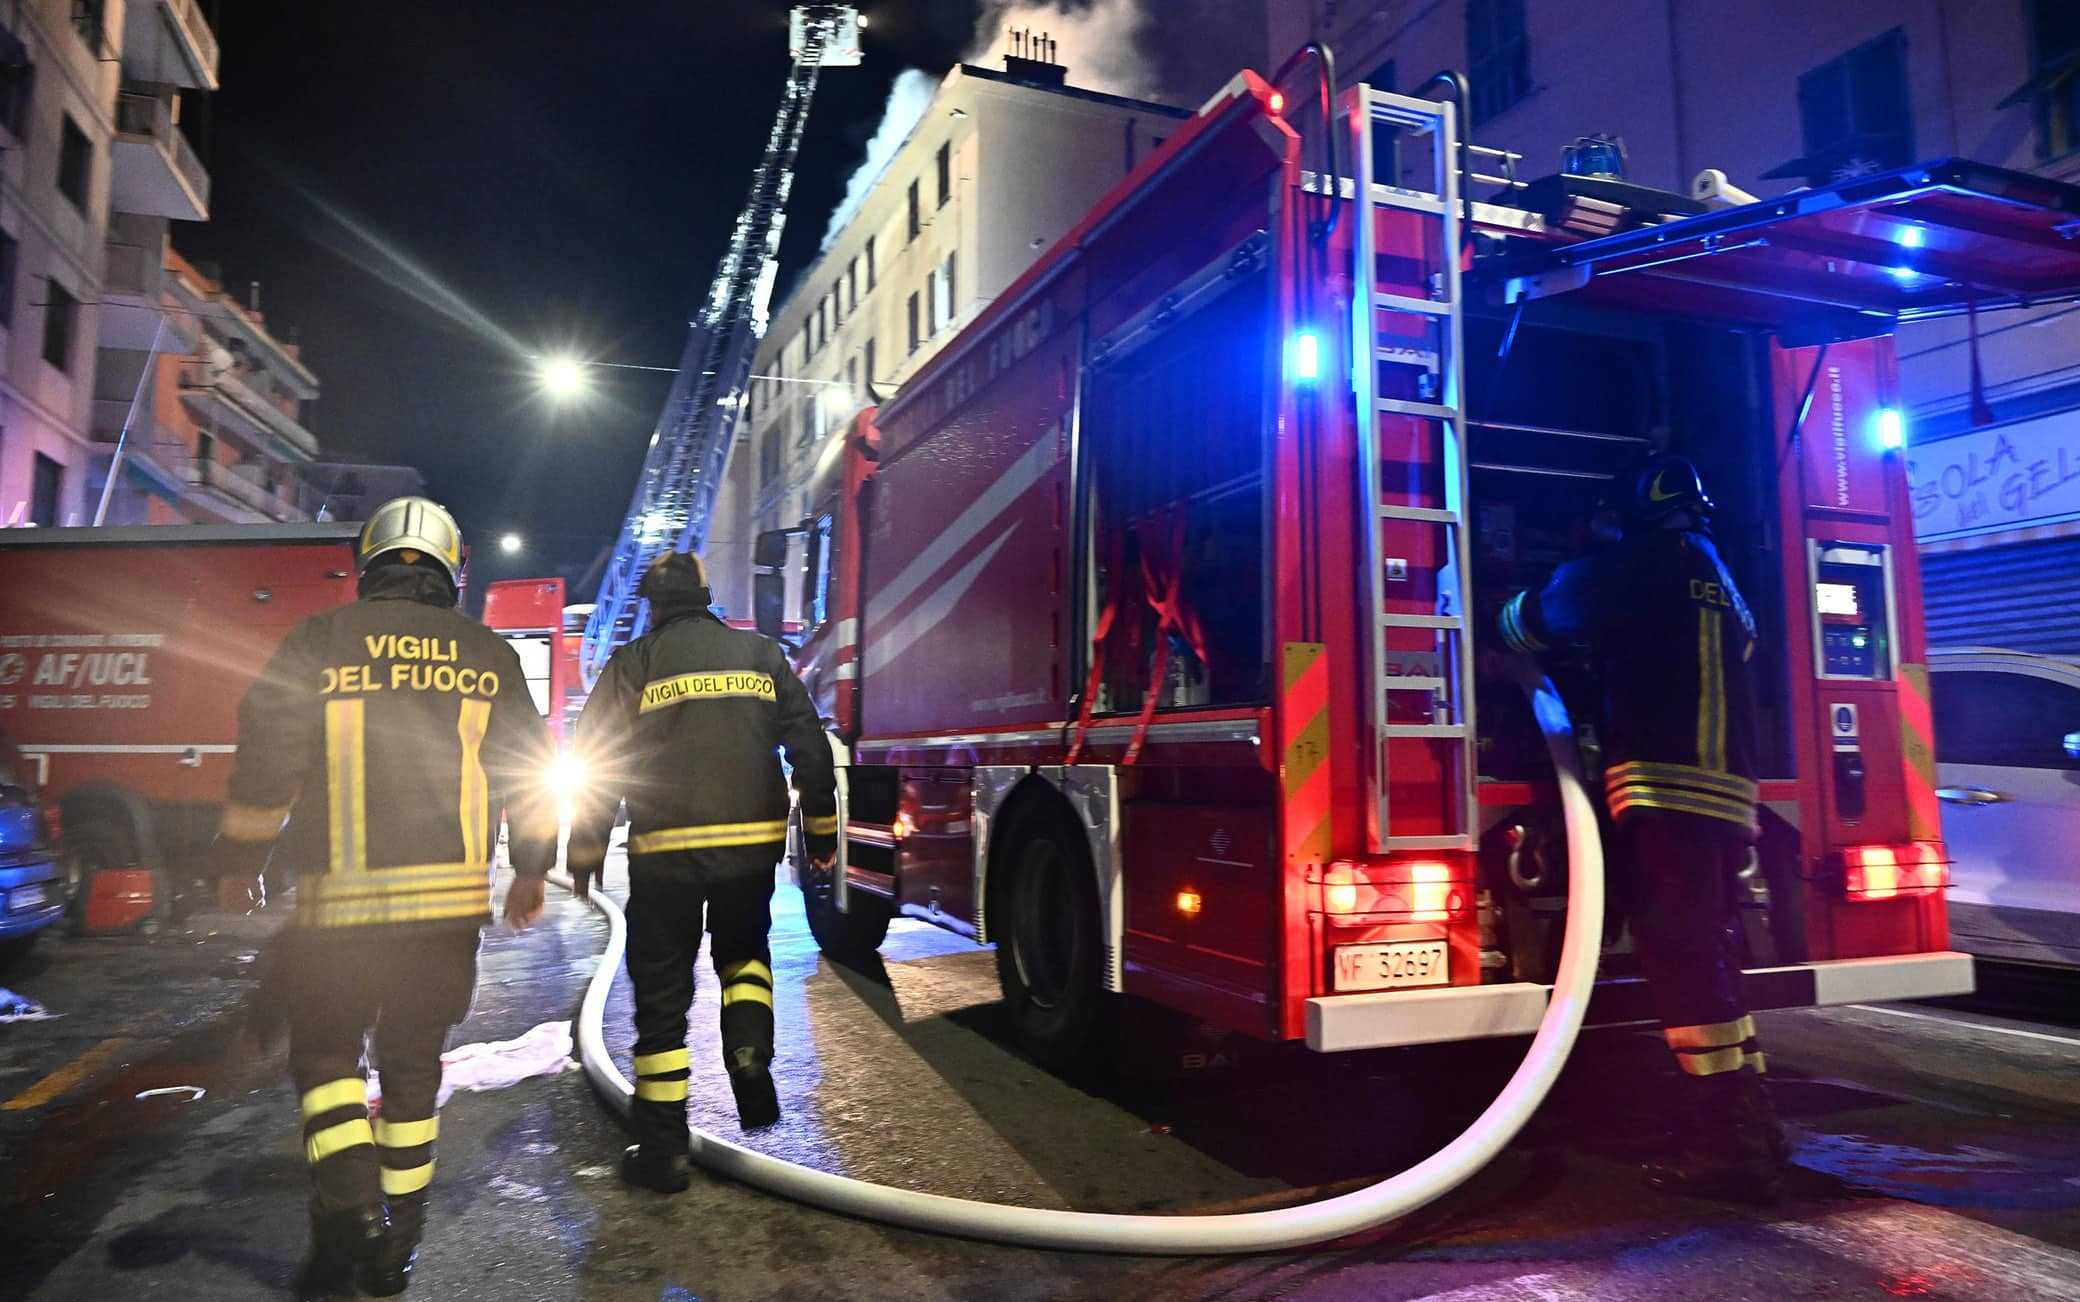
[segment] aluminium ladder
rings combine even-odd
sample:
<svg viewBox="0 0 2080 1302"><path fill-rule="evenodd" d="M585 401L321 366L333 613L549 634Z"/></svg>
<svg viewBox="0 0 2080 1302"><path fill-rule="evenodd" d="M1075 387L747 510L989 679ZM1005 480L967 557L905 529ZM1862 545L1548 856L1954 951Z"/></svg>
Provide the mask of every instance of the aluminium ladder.
<svg viewBox="0 0 2080 1302"><path fill-rule="evenodd" d="M1478 832L1468 524L1469 476L1463 391L1462 200L1455 110L1451 104L1384 93L1360 84L1350 95L1342 118L1351 125L1356 267L1352 339L1363 501L1368 507L1361 615L1370 622L1367 791L1371 851L1475 850ZM1375 174L1377 132L1429 143L1428 189L1383 183ZM1435 776L1443 799L1397 810L1390 793L1396 775L1423 782ZM1395 483L1383 472L1390 458L1403 472Z"/></svg>

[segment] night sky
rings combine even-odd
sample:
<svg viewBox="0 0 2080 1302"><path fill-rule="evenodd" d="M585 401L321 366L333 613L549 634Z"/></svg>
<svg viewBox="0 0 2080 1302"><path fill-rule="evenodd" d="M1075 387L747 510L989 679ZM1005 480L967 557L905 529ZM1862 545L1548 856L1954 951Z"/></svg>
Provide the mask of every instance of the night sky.
<svg viewBox="0 0 2080 1302"><path fill-rule="evenodd" d="M226 0L218 14L222 91L188 112L187 128L213 172L212 221L175 227L174 244L242 297L257 279L270 328L300 343L324 390L308 417L328 455L417 464L474 540L479 579L560 571L578 580L615 536L670 376L612 371L591 402L558 409L536 393L525 354L569 349L604 360L675 366L689 309L706 287L760 156L787 70L785 0L632 0L601 6L558 0L358 0L353 4ZM888 0L871 5L865 67L826 72L808 128L786 233L780 291L814 256L829 215L878 124L892 79L905 66L943 73L970 47L979 0ZM1157 70L1175 96L1204 93L1218 76ZM530 540L519 563L497 558L491 539L510 528Z"/></svg>

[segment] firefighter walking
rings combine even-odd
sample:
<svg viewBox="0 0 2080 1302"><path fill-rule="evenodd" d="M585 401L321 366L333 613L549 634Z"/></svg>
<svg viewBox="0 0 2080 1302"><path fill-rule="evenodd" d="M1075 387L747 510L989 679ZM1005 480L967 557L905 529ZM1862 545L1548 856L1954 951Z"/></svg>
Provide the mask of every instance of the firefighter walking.
<svg viewBox="0 0 2080 1302"><path fill-rule="evenodd" d="M448 512L424 498L401 498L379 507L357 539L358 601L305 620L288 634L240 706L238 747L217 845L223 902L234 909L259 907L268 857L298 876L296 911L274 940L260 996L261 1022L286 1021L313 1195L311 1253L296 1283L301 1296L396 1295L406 1288L425 1223L438 1129L436 1102L445 1037L472 1004L480 926L490 921L490 890L501 809L511 818L511 857L520 877L508 900L508 917L525 926L541 913L541 884L556 855L555 803L542 783L554 758L546 727L534 709L518 658L501 637L456 610L463 541ZM383 1094L373 1126L366 1101L365 1054L371 1032Z"/></svg>
<svg viewBox="0 0 2080 1302"><path fill-rule="evenodd" d="M768 943L774 872L787 836L788 798L779 752L792 768L807 851L821 865L834 857L836 832L835 777L829 742L806 690L776 643L729 627L713 616L704 568L696 555L671 552L645 572L638 594L649 603L653 630L614 653L588 699L576 730L589 784L570 835L567 861L581 896L601 874L616 810L625 800L630 822L627 966L634 992L635 1144L625 1154L621 1174L631 1184L671 1194L688 1186L688 1016L704 919L719 982L722 1053L743 1129L777 1122L780 1112L769 1067L774 1053L773 981Z"/></svg>
<svg viewBox="0 0 2080 1302"><path fill-rule="evenodd" d="M1712 502L1691 462L1662 455L1627 481L1620 495L1623 540L1562 565L1542 590L1515 595L1500 611L1502 637L1516 651L1535 653L1571 646L1587 647L1604 684L1605 791L1617 832L1621 860L1635 876L1634 938L1668 1045L1682 1070L1684 1123L1672 1154L1649 1170L1657 1184L1672 1190L1755 1201L1774 1200L1785 1143L1762 1080L1766 1063L1739 988L1740 969L1733 947L1734 881L1756 836L1757 755L1750 664L1756 645L1756 624L1710 536Z"/></svg>

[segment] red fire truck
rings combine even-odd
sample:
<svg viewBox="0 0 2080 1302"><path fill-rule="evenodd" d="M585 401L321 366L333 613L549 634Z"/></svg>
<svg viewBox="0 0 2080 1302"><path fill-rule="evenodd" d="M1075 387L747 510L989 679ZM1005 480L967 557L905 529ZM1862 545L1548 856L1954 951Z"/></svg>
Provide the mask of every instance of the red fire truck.
<svg viewBox="0 0 2080 1302"><path fill-rule="evenodd" d="M1760 1009L1940 995L1970 988L1969 960L1948 950L1921 613L1891 337L1901 323L2080 292L2080 189L1948 160L1739 206L1713 206L1604 175L1515 183L1500 151L1460 151L1450 106L1356 88L1336 104L1333 158L1318 96L1286 97L1244 73L886 403L854 423L801 528L759 540L761 626L803 622L802 664L845 749L842 856L834 873L796 863L818 940L833 953L872 949L897 910L995 944L1008 1013L1033 1053L1065 1059L1083 1048L1109 992L1136 994L1232 1030L1335 1050L1530 1032L1545 1007L1568 871L1550 773L1529 707L1490 663L1496 607L1588 543L1584 522L1619 470L1653 448L1693 458L1718 497L1718 541L1762 626L1763 835L1740 886L1749 1000ZM1619 910L1592 1022L1646 1019ZM1594 683L1556 668L1593 762ZM1421 188L1387 183L1388 152L1427 163Z"/></svg>
<svg viewBox="0 0 2080 1302"><path fill-rule="evenodd" d="M578 657L582 621L573 629L571 612L565 603L565 584L561 578L496 581L486 587L482 623L503 635L520 657L535 705L560 741L566 736L581 701Z"/></svg>
<svg viewBox="0 0 2080 1302"><path fill-rule="evenodd" d="M63 856L82 920L98 928L166 918L178 890L210 874L206 853L216 830L236 740L238 703L284 634L305 616L354 598L353 525L268 525L26 530L0 532L0 726L12 735L61 813Z"/></svg>

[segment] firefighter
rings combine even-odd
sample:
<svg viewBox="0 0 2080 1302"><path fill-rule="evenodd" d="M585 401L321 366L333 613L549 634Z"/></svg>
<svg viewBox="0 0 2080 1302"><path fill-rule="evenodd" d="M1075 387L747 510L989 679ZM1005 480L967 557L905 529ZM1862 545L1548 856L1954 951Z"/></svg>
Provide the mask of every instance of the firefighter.
<svg viewBox="0 0 2080 1302"><path fill-rule="evenodd" d="M776 864L784 852L789 802L778 753L785 751L801 811L805 849L818 866L828 866L836 851L835 777L830 744L806 690L778 646L757 634L730 628L712 614L704 566L692 553L668 553L644 574L638 592L649 604L653 630L615 653L592 690L576 729L589 783L569 838L568 863L582 896L602 872L616 809L625 800L630 822L627 966L634 992L635 1144L625 1152L621 1175L632 1185L672 1194L688 1187L687 1024L704 916L720 990L722 1054L744 1130L773 1124L781 1115L769 1067L774 1053L773 982L767 938Z"/></svg>
<svg viewBox="0 0 2080 1302"><path fill-rule="evenodd" d="M1755 623L1708 530L1713 504L1691 462L1663 454L1620 484L1622 539L1564 564L1541 591L1516 594L1500 611L1503 640L1519 652L1538 653L1571 646L1586 648L1603 682L1605 787L1622 861L1635 876L1634 938L1668 1045L1682 1071L1681 1117L1674 1153L1648 1169L1656 1185L1675 1191L1761 1202L1775 1199L1785 1143L1763 1083L1765 1060L1741 995L1734 943L1734 880L1757 836L1755 706L1750 674L1757 638Z"/></svg>
<svg viewBox="0 0 2080 1302"><path fill-rule="evenodd" d="M379 507L356 541L359 600L305 620L287 635L239 708L239 742L217 843L222 904L249 911L264 902L262 871L270 859L297 874L297 906L271 946L259 1001L261 1023L288 1022L290 1072L300 1098L304 1147L314 1188L311 1251L296 1284L303 1297L402 1293L423 1232L438 1126L436 1103L445 1037L470 1009L481 926L490 920L490 891L501 810L509 817L511 857L520 879L508 903L508 919L525 926L540 914L540 882L556 859L556 805L545 781L555 754L514 652L501 637L456 610L463 541L449 513L431 501L406 496ZM374 1125L365 1098L365 1047L371 1033L383 1093Z"/></svg>

